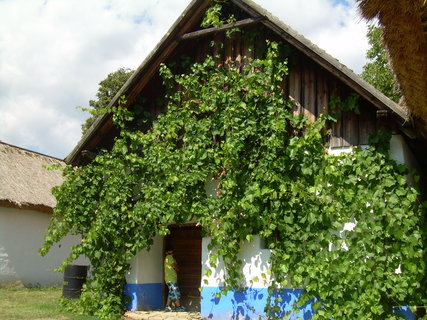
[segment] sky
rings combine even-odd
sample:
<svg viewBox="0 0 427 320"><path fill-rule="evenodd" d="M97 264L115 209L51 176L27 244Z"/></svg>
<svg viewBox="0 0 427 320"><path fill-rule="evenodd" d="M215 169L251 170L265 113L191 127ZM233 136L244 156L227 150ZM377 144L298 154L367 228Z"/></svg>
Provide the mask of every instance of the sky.
<svg viewBox="0 0 427 320"><path fill-rule="evenodd" d="M0 141L63 159L81 139L81 125L89 115L77 107L88 107L89 100L94 99L100 82L110 73L122 67L135 69L139 66L190 2L189 0L0 0ZM366 62L365 56L368 45L366 37L367 25L357 12L355 0L254 0L260 5L301 34L357 73L361 73L362 67Z"/></svg>

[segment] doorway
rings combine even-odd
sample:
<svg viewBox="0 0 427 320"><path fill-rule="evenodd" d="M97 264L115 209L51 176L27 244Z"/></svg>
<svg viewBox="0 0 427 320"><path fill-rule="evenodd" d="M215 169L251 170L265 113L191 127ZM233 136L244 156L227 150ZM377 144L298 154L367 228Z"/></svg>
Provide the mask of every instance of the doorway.
<svg viewBox="0 0 427 320"><path fill-rule="evenodd" d="M178 281L181 293L181 301L188 311L200 311L200 302L201 298L200 294L201 278L201 248L202 242L201 231L201 227L193 225L175 225L169 227L170 233L165 239L164 248L171 247L174 252L174 257L179 266ZM165 301L167 296L167 289L165 286Z"/></svg>

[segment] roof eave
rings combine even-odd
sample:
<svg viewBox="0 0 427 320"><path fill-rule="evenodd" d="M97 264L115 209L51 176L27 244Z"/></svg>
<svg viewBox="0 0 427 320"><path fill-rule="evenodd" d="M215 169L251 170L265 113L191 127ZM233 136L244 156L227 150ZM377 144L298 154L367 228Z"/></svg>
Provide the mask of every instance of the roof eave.
<svg viewBox="0 0 427 320"><path fill-rule="evenodd" d="M212 0L193 0L187 7L154 48L114 97L108 105L107 109L115 105L120 97L124 95L130 100L135 97L128 97L129 93L137 91L135 88L141 89L148 81L148 80L158 68L163 59L178 45L178 40L182 34L186 33L193 22L199 19ZM68 164L74 165L87 144L111 117L111 113L106 113L98 116L71 152L65 157L64 161ZM140 81L145 79L143 86Z"/></svg>
<svg viewBox="0 0 427 320"><path fill-rule="evenodd" d="M5 199L1 199L0 202L0 207L15 209L36 211L44 213L52 214L54 210L52 207L44 204L35 204L26 202L24 203L19 203L9 200Z"/></svg>

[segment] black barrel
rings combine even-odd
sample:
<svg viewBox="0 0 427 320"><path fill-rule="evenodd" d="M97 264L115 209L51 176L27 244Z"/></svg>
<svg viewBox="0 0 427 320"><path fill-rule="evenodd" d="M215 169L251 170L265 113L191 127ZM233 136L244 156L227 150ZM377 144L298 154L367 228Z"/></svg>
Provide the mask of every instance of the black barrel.
<svg viewBox="0 0 427 320"><path fill-rule="evenodd" d="M67 265L64 272L63 293L63 297L72 299L79 298L81 294L83 284L85 283L87 276L87 271L88 267L84 265Z"/></svg>

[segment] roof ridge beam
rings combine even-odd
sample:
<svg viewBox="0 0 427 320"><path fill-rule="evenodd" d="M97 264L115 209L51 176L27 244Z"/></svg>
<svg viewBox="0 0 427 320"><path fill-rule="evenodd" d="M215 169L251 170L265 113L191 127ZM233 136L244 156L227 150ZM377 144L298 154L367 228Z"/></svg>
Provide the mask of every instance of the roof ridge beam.
<svg viewBox="0 0 427 320"><path fill-rule="evenodd" d="M247 26L258 23L259 22L265 18L263 17L256 17L252 18L249 18L245 19L232 23L226 24L221 26L204 29L188 33L181 36L179 40L181 41L186 40L198 38L215 33L220 32L234 28L244 27Z"/></svg>

